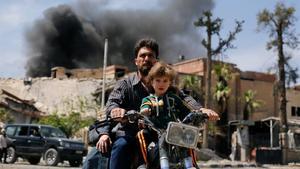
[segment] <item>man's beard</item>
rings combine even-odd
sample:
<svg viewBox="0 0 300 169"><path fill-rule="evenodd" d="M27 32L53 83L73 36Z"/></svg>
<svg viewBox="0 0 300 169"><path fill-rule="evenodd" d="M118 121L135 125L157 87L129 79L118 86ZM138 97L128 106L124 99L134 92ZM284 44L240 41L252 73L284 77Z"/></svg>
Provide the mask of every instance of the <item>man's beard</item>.
<svg viewBox="0 0 300 169"><path fill-rule="evenodd" d="M144 65L138 68L138 70L142 76L147 76L152 67L152 65L150 64L146 64L148 65Z"/></svg>

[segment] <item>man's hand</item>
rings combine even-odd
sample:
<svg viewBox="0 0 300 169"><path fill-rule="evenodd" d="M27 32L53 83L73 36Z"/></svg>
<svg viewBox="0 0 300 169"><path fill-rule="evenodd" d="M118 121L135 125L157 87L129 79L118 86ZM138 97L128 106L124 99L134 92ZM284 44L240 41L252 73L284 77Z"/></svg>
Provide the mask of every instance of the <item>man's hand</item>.
<svg viewBox="0 0 300 169"><path fill-rule="evenodd" d="M112 143L110 137L106 134L102 135L101 135L97 143L96 144L96 148L102 152L103 153L104 153L108 152L108 148L111 144Z"/></svg>
<svg viewBox="0 0 300 169"><path fill-rule="evenodd" d="M124 110L126 109L118 108L114 108L112 109L110 115L111 113L111 118L115 119L113 120L115 121L121 122L125 121L122 119L124 116L126 111Z"/></svg>
<svg viewBox="0 0 300 169"><path fill-rule="evenodd" d="M218 114L214 111L210 109L202 108L199 110L208 115L210 121L211 120L213 121L220 120L220 118Z"/></svg>

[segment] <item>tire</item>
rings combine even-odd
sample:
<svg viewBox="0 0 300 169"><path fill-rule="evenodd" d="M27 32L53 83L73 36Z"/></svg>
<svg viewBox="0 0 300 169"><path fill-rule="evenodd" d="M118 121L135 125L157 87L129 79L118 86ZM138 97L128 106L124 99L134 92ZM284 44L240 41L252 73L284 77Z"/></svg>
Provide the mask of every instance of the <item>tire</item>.
<svg viewBox="0 0 300 169"><path fill-rule="evenodd" d="M69 160L69 163L71 167L79 167L81 165L82 161L83 160Z"/></svg>
<svg viewBox="0 0 300 169"><path fill-rule="evenodd" d="M27 159L30 164L35 165L39 163L40 162L40 158L42 157L31 157Z"/></svg>
<svg viewBox="0 0 300 169"><path fill-rule="evenodd" d="M17 159L17 155L14 147L8 147L7 151L7 155L6 162L9 163L15 163Z"/></svg>
<svg viewBox="0 0 300 169"><path fill-rule="evenodd" d="M51 166L56 166L58 164L59 160L59 155L56 149L52 148L50 148L45 152L44 157L46 165Z"/></svg>

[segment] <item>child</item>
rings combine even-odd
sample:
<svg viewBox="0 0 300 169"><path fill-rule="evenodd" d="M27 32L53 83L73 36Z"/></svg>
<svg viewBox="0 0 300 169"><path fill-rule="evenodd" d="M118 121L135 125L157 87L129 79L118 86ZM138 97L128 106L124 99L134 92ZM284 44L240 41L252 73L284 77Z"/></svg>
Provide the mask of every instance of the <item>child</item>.
<svg viewBox="0 0 300 169"><path fill-rule="evenodd" d="M148 75L148 82L151 87L152 92L150 90L151 95L143 99L141 107L141 113L149 117L150 121L152 121L157 128L162 129L167 129L168 123L172 121L176 121L181 120L191 111L188 107L176 94L176 88L172 86L174 80L176 76L176 72L168 65L160 62L157 62L150 71ZM167 147L165 143L165 138L164 134L159 140L159 144L164 147L159 150L161 160L162 159L162 154L166 154L166 149ZM186 168L193 168L192 163L192 159L188 153L188 149L181 149L186 152L185 163ZM149 131L143 131L148 138L150 134L153 138L153 132ZM162 168L165 163L165 161L160 160L160 164ZM152 139L156 142L158 140Z"/></svg>

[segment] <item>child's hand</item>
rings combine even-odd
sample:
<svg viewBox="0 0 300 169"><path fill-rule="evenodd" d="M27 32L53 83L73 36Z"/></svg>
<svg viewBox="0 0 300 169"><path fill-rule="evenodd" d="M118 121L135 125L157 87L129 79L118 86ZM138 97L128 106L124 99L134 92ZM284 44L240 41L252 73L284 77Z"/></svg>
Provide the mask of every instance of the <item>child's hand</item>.
<svg viewBox="0 0 300 169"><path fill-rule="evenodd" d="M150 116L151 114L151 109L147 108L145 108L141 110L141 114L146 116Z"/></svg>

